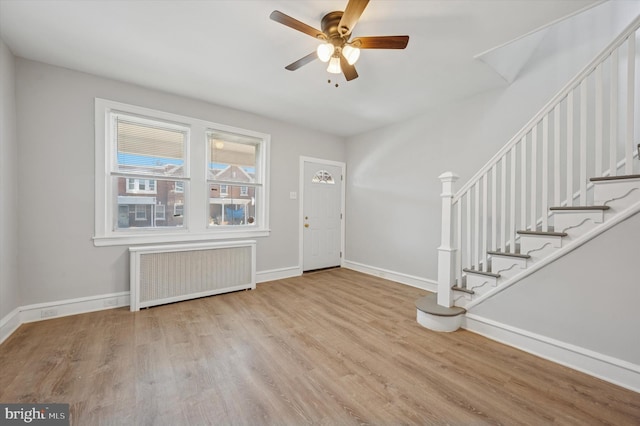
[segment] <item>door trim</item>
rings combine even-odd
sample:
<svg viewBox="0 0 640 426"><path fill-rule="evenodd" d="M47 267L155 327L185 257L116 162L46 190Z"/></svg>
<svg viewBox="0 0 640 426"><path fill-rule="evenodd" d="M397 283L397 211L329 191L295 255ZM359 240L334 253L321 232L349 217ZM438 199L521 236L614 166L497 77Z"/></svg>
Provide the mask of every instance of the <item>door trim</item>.
<svg viewBox="0 0 640 426"><path fill-rule="evenodd" d="M340 227L340 249L341 253L340 262L342 268L345 257L345 229L346 218L345 209L346 199L345 195L346 185L346 163L330 160L304 156L300 156L299 169L299 195L298 199L299 211L299 223L298 227L299 245L299 255L298 262L300 276L303 272L304 258L304 236L303 229L304 223L303 219L304 193L304 167L305 163L311 163L322 164L340 167L342 178L340 183L341 187L341 192L340 209L342 216Z"/></svg>

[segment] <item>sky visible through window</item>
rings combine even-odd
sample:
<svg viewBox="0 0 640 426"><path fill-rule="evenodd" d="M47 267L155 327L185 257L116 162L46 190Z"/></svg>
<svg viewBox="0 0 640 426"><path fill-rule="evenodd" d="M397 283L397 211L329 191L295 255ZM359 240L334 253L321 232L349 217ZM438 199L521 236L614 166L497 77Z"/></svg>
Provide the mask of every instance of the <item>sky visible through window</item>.
<svg viewBox="0 0 640 426"><path fill-rule="evenodd" d="M180 159L172 158L149 156L119 152L117 156L118 164L128 165L133 166L154 167L169 165L174 165L181 166L184 164L184 160ZM209 168L221 170L226 168L228 164L213 163L209 163ZM244 171L250 174L255 174L256 171L255 167L241 166Z"/></svg>

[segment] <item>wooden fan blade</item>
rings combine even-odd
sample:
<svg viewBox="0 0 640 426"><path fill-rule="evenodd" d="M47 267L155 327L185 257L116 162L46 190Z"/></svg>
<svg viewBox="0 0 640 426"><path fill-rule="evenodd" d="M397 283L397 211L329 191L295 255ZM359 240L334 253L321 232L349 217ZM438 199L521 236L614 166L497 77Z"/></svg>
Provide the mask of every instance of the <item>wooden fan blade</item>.
<svg viewBox="0 0 640 426"><path fill-rule="evenodd" d="M316 59L317 59L317 55L315 51L294 62L286 66L285 69L289 70L290 71L294 71L303 66L311 62Z"/></svg>
<svg viewBox="0 0 640 426"><path fill-rule="evenodd" d="M347 81L350 81L356 78L358 78L358 74L354 66L349 64L344 56L340 55L340 65L344 75Z"/></svg>
<svg viewBox="0 0 640 426"><path fill-rule="evenodd" d="M363 37L359 37L352 40L350 44L361 49L405 49L409 40L409 36L404 35L402 36L383 36Z"/></svg>
<svg viewBox="0 0 640 426"><path fill-rule="evenodd" d="M317 39L326 40L326 35L320 31L279 11L275 10L270 14L270 19L296 30L309 35Z"/></svg>
<svg viewBox="0 0 640 426"><path fill-rule="evenodd" d="M344 36L350 35L354 28L367 5L370 0L349 0L342 17L338 26L338 31Z"/></svg>

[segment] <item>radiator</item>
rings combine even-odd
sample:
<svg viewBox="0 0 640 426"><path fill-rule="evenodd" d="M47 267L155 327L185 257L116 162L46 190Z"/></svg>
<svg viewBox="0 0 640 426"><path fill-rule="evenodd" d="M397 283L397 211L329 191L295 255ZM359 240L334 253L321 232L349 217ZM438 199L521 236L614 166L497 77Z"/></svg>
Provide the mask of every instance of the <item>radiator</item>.
<svg viewBox="0 0 640 426"><path fill-rule="evenodd" d="M255 257L256 245L255 241L239 241L235 242L187 244L138 247L130 247L130 311L137 311L142 308L245 289L255 289Z"/></svg>

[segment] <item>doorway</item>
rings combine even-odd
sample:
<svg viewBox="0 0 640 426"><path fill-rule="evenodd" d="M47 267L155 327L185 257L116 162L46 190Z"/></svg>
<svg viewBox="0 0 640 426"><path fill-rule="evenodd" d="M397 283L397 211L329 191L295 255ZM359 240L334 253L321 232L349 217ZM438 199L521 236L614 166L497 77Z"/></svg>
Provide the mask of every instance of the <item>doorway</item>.
<svg viewBox="0 0 640 426"><path fill-rule="evenodd" d="M345 164L333 161L301 157L300 211L301 219L301 253L300 257L303 272L333 267L341 265L344 242L344 183Z"/></svg>

